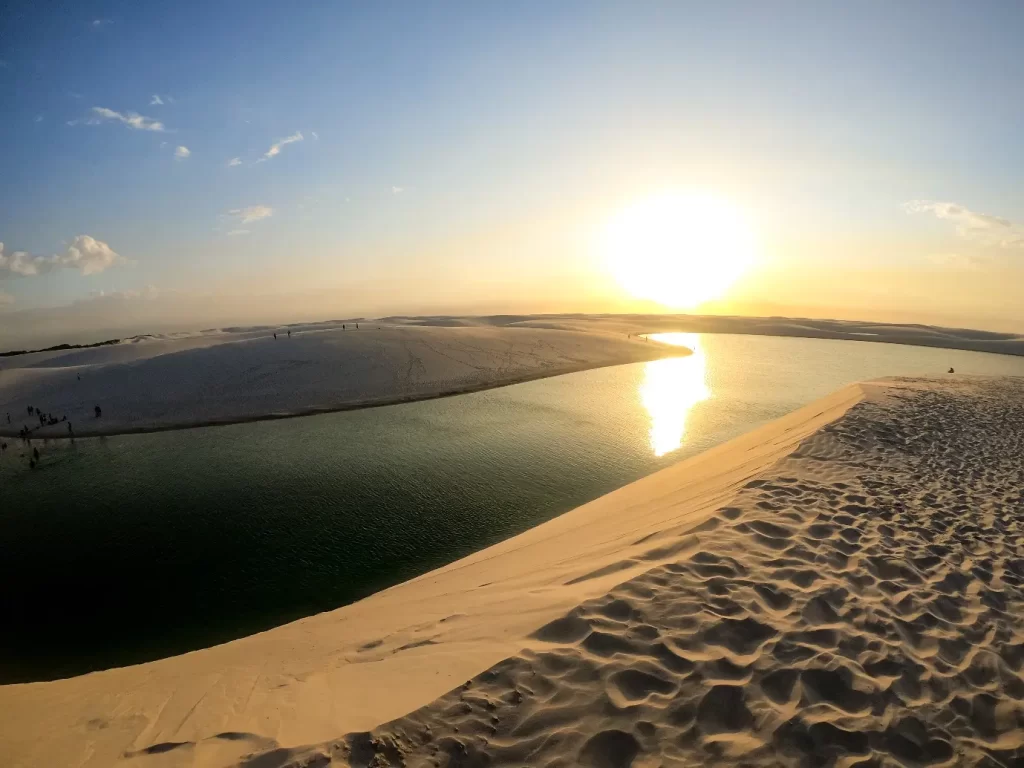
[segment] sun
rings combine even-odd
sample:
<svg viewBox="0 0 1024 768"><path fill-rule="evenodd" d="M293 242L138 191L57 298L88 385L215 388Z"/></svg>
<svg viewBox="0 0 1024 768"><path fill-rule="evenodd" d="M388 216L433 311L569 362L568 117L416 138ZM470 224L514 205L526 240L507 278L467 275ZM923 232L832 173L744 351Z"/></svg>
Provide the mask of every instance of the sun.
<svg viewBox="0 0 1024 768"><path fill-rule="evenodd" d="M622 210L609 221L602 237L602 245L611 272L622 288L636 298L652 300L670 308L691 309L704 302L721 297L732 284L751 267L756 255L755 240L752 231L740 210L723 200L709 195L672 193L646 199Z"/></svg>

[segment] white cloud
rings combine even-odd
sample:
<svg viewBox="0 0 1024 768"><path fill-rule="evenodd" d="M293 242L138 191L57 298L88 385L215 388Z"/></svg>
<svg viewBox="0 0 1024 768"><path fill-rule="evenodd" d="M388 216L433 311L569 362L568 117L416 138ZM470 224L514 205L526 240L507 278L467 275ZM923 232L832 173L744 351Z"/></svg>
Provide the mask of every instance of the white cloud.
<svg viewBox="0 0 1024 768"><path fill-rule="evenodd" d="M317 132L313 131L311 134L314 140L319 140L319 137Z"/></svg>
<svg viewBox="0 0 1024 768"><path fill-rule="evenodd" d="M227 166L230 167L240 166L242 163L241 157L234 157L228 161Z"/></svg>
<svg viewBox="0 0 1024 768"><path fill-rule="evenodd" d="M92 28L98 28L109 25L113 23L113 21L109 19L94 19L91 23Z"/></svg>
<svg viewBox="0 0 1024 768"><path fill-rule="evenodd" d="M904 209L910 213L930 213L940 219L952 222L955 226L956 233L961 237L977 241L986 245L1008 248L1024 246L1024 229L1010 221L998 216L976 212L956 203L924 200L914 200L904 204Z"/></svg>
<svg viewBox="0 0 1024 768"><path fill-rule="evenodd" d="M244 208L228 210L227 216L238 218L244 224L258 221L269 217L273 215L273 208L265 205L255 205Z"/></svg>
<svg viewBox="0 0 1024 768"><path fill-rule="evenodd" d="M79 270L84 275L97 274L113 266L126 260L110 248L108 244L87 235L77 235L64 253L47 256L33 255L23 251L16 251L7 256L0 242L0 279L35 276L63 268Z"/></svg>
<svg viewBox="0 0 1024 768"><path fill-rule="evenodd" d="M398 195L406 191L406 188L401 186L392 186L391 191L393 195Z"/></svg>
<svg viewBox="0 0 1024 768"><path fill-rule="evenodd" d="M165 103L158 94L153 94L149 105L162 105Z"/></svg>
<svg viewBox="0 0 1024 768"><path fill-rule="evenodd" d="M39 114L35 116L34 121L35 123L39 123L43 121L44 117L42 114Z"/></svg>
<svg viewBox="0 0 1024 768"><path fill-rule="evenodd" d="M102 107L93 107L91 111L92 115L85 121L89 124L99 124L105 121L111 120L120 122L133 129L160 132L167 130L162 122L132 112L122 113ZM74 121L68 124L74 124L79 121Z"/></svg>
<svg viewBox="0 0 1024 768"><path fill-rule="evenodd" d="M175 150L175 157L179 159L184 159L189 157L191 153L187 147L183 146L178 146Z"/></svg>
<svg viewBox="0 0 1024 768"><path fill-rule="evenodd" d="M225 233L229 236L238 236L248 234L251 232L247 229L233 229Z"/></svg>
<svg viewBox="0 0 1024 768"><path fill-rule="evenodd" d="M268 160L278 155L283 147L289 144L302 141L304 138L301 132L297 132L292 135L280 140L273 144L258 162Z"/></svg>

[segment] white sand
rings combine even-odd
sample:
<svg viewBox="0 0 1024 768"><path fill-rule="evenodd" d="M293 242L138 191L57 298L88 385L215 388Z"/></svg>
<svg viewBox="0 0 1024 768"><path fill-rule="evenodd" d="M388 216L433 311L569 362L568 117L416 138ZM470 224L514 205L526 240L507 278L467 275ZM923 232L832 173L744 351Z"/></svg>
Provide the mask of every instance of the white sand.
<svg viewBox="0 0 1024 768"><path fill-rule="evenodd" d="M913 324L901 324L805 318L724 316L713 315L617 314L559 314L555 315L529 315L398 317L388 318L389 322L414 325L531 327L594 332L631 333L681 332L742 334L866 341L989 352L1011 355L1024 355L1024 334Z"/></svg>
<svg viewBox="0 0 1024 768"><path fill-rule="evenodd" d="M406 401L470 391L596 367L648 360L667 355L687 354L686 350L628 338L626 333L498 327L437 327L391 326L362 322L357 332L352 322L344 332L340 323L293 328L289 339L285 327L215 331L169 338L142 337L109 346L29 354L0 359L0 435L15 436L23 426L34 427L33 437L67 437L67 423L43 427L26 410L31 405L59 419L66 415L78 437L247 421ZM102 418L93 417L96 404L102 408Z"/></svg>
<svg viewBox="0 0 1024 768"><path fill-rule="evenodd" d="M674 765L883 764L1008 765L1024 758L1024 497L1024 381L953 379L853 386L738 439L634 483L501 544L350 606L231 643L169 659L55 682L0 687L0 750L9 765L275 767L345 765Z"/></svg>

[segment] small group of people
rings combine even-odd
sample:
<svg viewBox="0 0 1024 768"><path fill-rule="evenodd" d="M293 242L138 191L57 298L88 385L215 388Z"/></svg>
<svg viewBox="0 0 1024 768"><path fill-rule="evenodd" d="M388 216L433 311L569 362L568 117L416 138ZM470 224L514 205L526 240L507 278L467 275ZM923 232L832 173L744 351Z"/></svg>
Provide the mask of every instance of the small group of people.
<svg viewBox="0 0 1024 768"><path fill-rule="evenodd" d="M68 437L74 440L75 434L72 423L68 419L66 414L58 418L50 413L44 411L37 406L30 405L26 408L28 416L38 419L38 426L30 425L23 425L18 433L18 437L30 445L35 430L49 426L54 426L62 423L66 424ZM38 447L33 446L29 455L29 467L34 469L40 461L40 455ZM100 418L103 414L100 405L94 405L94 413L96 418ZM6 452L8 446L6 442L0 445L0 452ZM8 424L13 423L9 412L5 414Z"/></svg>
<svg viewBox="0 0 1024 768"><path fill-rule="evenodd" d="M67 416L64 415L59 419L51 414L42 412L39 408L32 406L28 406L28 413L30 416L34 414L38 417L40 423L40 427L45 426L52 426L67 421Z"/></svg>

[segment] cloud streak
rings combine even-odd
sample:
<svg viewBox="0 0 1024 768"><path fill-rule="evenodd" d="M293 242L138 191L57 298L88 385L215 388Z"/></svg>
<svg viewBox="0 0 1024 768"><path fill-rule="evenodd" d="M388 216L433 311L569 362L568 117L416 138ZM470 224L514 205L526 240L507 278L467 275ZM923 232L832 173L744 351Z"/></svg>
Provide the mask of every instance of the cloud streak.
<svg viewBox="0 0 1024 768"><path fill-rule="evenodd" d="M189 157L191 153L187 147L183 146L178 146L175 150L175 157L178 159L184 159Z"/></svg>
<svg viewBox="0 0 1024 768"><path fill-rule="evenodd" d="M228 161L227 166L230 167L234 167L242 165L242 161L240 157L234 157Z"/></svg>
<svg viewBox="0 0 1024 768"><path fill-rule="evenodd" d="M149 105L162 105L165 103L158 94L153 94Z"/></svg>
<svg viewBox="0 0 1024 768"><path fill-rule="evenodd" d="M931 214L938 218L952 223L958 236L991 246L1006 248L1024 247L1024 229L1010 221L998 216L973 211L959 204L950 202L925 200L913 200L904 204L904 209L909 213L924 213Z"/></svg>
<svg viewBox="0 0 1024 768"><path fill-rule="evenodd" d="M113 266L127 261L107 244L88 235L78 235L72 241L64 253L47 256L33 255L23 251L16 251L9 254L4 253L4 246L0 242L0 280L13 278L37 276L59 269L76 269L84 275L98 274Z"/></svg>
<svg viewBox="0 0 1024 768"><path fill-rule="evenodd" d="M274 212L272 207L264 205L255 205L244 208L234 209L228 211L227 215L238 219L244 224L255 222L272 216Z"/></svg>
<svg viewBox="0 0 1024 768"><path fill-rule="evenodd" d="M258 162L262 162L277 156L281 151L283 147L289 144L304 141L303 133L297 132L283 139L279 140L272 145Z"/></svg>
<svg viewBox="0 0 1024 768"><path fill-rule="evenodd" d="M159 132L164 132L166 129L163 123L157 120L140 115L134 112L121 113L104 107L92 107L90 118L85 119L87 124L96 125L110 121L119 122L132 129ZM69 124L75 124L79 121L73 121Z"/></svg>

